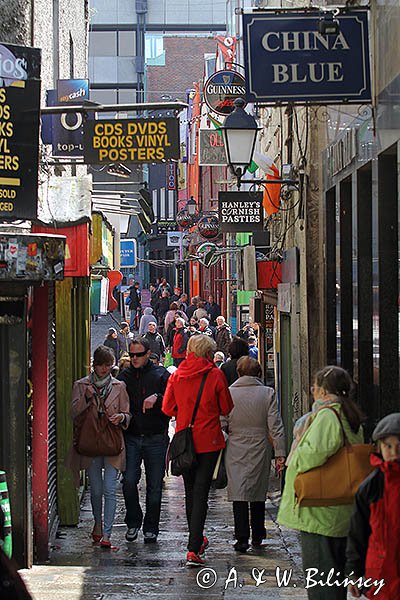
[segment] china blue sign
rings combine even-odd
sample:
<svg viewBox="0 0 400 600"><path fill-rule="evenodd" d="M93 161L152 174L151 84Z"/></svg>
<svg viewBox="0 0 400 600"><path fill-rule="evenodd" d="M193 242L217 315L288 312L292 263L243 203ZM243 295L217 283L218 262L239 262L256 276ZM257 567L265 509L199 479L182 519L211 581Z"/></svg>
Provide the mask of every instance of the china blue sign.
<svg viewBox="0 0 400 600"><path fill-rule="evenodd" d="M318 28L324 13L314 11L301 13L293 12L256 12L243 14L244 56L246 75L246 97L248 101L255 102L340 103L363 103L371 101L370 67L368 37L368 10L341 11L336 18L339 24L339 32L334 34L321 34Z"/></svg>
<svg viewBox="0 0 400 600"><path fill-rule="evenodd" d="M137 243L135 239L131 239L125 238L120 240L120 266L124 268L130 267L135 268L137 265Z"/></svg>

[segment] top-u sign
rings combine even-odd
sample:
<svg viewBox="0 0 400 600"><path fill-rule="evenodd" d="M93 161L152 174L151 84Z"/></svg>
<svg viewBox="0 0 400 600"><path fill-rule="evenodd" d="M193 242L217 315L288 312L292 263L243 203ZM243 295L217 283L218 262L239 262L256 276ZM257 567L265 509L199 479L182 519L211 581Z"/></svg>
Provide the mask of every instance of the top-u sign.
<svg viewBox="0 0 400 600"><path fill-rule="evenodd" d="M300 13L275 11L247 13L243 14L244 45L246 76L246 97L248 101L269 102L304 102L323 103L354 102L361 103L371 100L368 37L368 15L366 9L342 12L338 17L340 29L337 34L321 34L317 28L321 17L320 12L308 12Z"/></svg>

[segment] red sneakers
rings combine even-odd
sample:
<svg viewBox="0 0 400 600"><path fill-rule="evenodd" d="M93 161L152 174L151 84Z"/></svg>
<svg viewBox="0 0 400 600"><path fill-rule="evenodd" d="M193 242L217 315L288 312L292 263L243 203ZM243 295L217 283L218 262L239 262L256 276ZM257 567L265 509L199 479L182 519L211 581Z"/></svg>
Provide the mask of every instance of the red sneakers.
<svg viewBox="0 0 400 600"><path fill-rule="evenodd" d="M206 550L209 546L209 541L207 537L205 535L203 538L203 542L200 549L199 554L201 556L203 556Z"/></svg>
<svg viewBox="0 0 400 600"><path fill-rule="evenodd" d="M204 560L197 554L194 552L187 552L186 566L191 566L195 567L202 566L205 564Z"/></svg>

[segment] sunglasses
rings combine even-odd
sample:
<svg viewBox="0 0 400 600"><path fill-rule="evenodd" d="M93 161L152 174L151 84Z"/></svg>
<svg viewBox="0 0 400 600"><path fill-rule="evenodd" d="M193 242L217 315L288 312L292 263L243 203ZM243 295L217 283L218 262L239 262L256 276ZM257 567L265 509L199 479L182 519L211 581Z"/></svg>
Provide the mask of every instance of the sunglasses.
<svg viewBox="0 0 400 600"><path fill-rule="evenodd" d="M146 355L148 351L144 350L146 351L138 352L129 352L129 356L132 358L137 357L142 357Z"/></svg>

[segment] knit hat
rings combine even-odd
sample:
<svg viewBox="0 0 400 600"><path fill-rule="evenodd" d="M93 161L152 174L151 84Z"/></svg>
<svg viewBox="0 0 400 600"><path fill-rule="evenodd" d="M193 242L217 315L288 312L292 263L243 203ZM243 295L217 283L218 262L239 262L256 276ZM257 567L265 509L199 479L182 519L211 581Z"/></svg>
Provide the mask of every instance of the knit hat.
<svg viewBox="0 0 400 600"><path fill-rule="evenodd" d="M393 413L386 416L379 421L373 432L372 437L373 441L377 441L383 438L393 435L400 437L400 413Z"/></svg>
<svg viewBox="0 0 400 600"><path fill-rule="evenodd" d="M125 327L129 327L129 324L126 322L121 322L120 327L122 329L127 328Z"/></svg>
<svg viewBox="0 0 400 600"><path fill-rule="evenodd" d="M117 333L116 329L112 327L110 327L108 331L108 335L113 335L111 334Z"/></svg>

